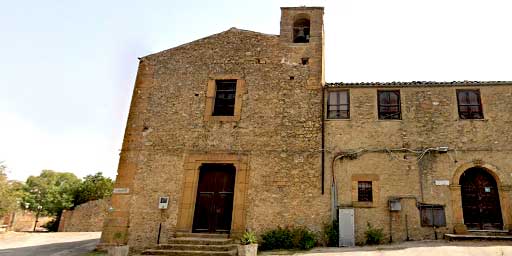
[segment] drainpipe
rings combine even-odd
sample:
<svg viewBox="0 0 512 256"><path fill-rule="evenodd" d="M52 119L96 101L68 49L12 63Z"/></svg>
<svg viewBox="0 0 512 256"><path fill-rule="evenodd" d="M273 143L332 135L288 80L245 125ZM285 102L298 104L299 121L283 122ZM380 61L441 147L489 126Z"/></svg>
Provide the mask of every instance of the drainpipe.
<svg viewBox="0 0 512 256"><path fill-rule="evenodd" d="M325 176L325 129L324 127L325 123L324 119L325 115L325 106L324 102L325 96L325 86L322 86L322 98L321 103L322 107L321 108L321 193L323 196L325 188L324 182Z"/></svg>

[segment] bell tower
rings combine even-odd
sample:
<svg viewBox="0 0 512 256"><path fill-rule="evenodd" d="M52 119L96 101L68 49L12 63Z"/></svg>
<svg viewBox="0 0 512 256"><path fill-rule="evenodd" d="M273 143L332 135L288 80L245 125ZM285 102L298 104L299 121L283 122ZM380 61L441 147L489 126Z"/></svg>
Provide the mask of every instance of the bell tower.
<svg viewBox="0 0 512 256"><path fill-rule="evenodd" d="M313 89L321 88L324 83L324 40L323 21L324 7L304 7L281 7L280 40L283 47L287 49L287 60L291 62L309 66L308 88Z"/></svg>

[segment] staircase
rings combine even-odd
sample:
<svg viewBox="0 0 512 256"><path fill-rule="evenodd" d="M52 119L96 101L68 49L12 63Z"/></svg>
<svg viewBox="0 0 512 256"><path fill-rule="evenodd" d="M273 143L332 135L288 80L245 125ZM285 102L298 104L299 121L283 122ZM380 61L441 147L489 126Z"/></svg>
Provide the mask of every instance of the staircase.
<svg viewBox="0 0 512 256"><path fill-rule="evenodd" d="M451 241L454 240L507 240L512 241L512 236L508 231L498 230L469 230L467 234L445 234L445 238Z"/></svg>
<svg viewBox="0 0 512 256"><path fill-rule="evenodd" d="M236 256L238 252L237 246L232 239L228 238L228 235L220 234L192 233L176 233L174 238L169 239L168 244L160 244L154 249L150 249L143 252L142 255L172 255L195 256L215 255L218 256Z"/></svg>

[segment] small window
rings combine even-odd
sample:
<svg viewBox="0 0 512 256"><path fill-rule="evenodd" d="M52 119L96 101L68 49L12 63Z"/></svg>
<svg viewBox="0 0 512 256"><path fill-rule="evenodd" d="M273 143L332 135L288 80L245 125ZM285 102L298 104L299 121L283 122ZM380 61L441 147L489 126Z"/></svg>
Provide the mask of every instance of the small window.
<svg viewBox="0 0 512 256"><path fill-rule="evenodd" d="M421 218L421 226L438 227L446 226L446 223L444 206L440 205L431 205L423 204L419 206Z"/></svg>
<svg viewBox="0 0 512 256"><path fill-rule="evenodd" d="M346 119L350 118L349 105L349 91L346 90L342 91L331 91L328 93L327 106L327 119Z"/></svg>
<svg viewBox="0 0 512 256"><path fill-rule="evenodd" d="M479 90L457 90L457 97L459 116L462 119L483 119L483 114L481 102L480 94Z"/></svg>
<svg viewBox="0 0 512 256"><path fill-rule="evenodd" d="M372 190L372 182L370 181L358 181L358 201L363 202L371 202L373 201Z"/></svg>
<svg viewBox="0 0 512 256"><path fill-rule="evenodd" d="M237 80L216 80L215 83L216 86L215 95L214 107L212 115L215 116L234 116L235 101L236 89Z"/></svg>
<svg viewBox="0 0 512 256"><path fill-rule="evenodd" d="M301 19L296 20L293 25L293 43L309 43L310 37L310 20L305 18L301 18Z"/></svg>
<svg viewBox="0 0 512 256"><path fill-rule="evenodd" d="M382 120L400 120L401 118L400 91L396 90L397 91L378 91L378 118Z"/></svg>

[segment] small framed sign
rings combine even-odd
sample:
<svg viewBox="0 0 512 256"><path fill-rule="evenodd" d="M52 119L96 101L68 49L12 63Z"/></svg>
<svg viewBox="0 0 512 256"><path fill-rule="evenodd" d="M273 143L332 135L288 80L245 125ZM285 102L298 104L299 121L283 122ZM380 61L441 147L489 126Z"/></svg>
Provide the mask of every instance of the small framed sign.
<svg viewBox="0 0 512 256"><path fill-rule="evenodd" d="M113 190L113 194L125 194L129 193L129 188L114 188Z"/></svg>

